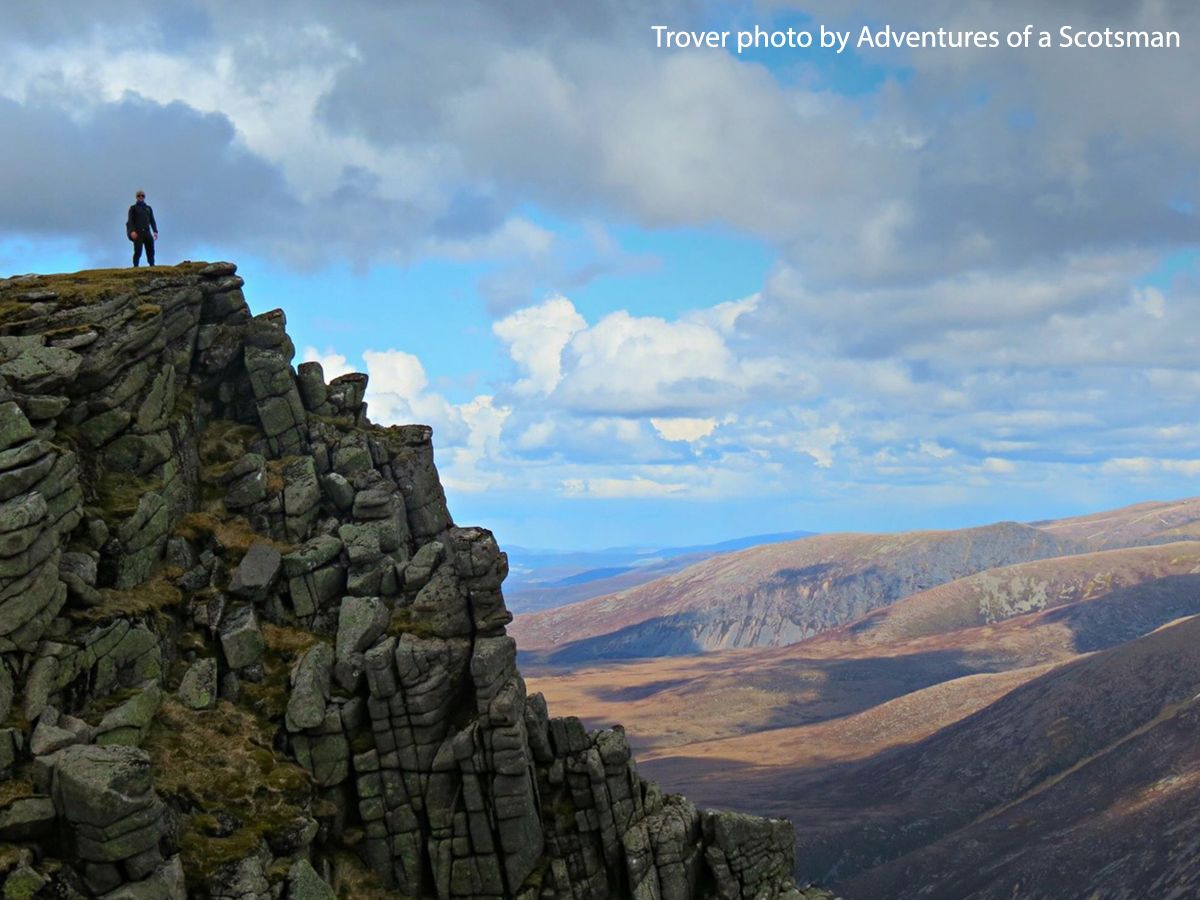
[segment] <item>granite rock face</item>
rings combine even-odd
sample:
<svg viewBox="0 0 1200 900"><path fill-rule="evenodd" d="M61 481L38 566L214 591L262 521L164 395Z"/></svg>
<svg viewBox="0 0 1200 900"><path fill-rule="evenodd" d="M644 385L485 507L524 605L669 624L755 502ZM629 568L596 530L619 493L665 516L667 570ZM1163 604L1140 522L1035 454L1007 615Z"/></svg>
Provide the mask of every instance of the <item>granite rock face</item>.
<svg viewBox="0 0 1200 900"><path fill-rule="evenodd" d="M4 896L314 898L345 896L558 900L817 897L793 885L791 825L698 808L640 778L620 727L589 733L576 718L551 718L541 695L526 695L501 591L508 564L490 532L453 523L435 468L429 427L374 427L366 417L364 374L326 381L315 362L292 369L294 351L281 310L252 316L232 263L189 263L175 267L0 279L0 779L0 874Z"/></svg>

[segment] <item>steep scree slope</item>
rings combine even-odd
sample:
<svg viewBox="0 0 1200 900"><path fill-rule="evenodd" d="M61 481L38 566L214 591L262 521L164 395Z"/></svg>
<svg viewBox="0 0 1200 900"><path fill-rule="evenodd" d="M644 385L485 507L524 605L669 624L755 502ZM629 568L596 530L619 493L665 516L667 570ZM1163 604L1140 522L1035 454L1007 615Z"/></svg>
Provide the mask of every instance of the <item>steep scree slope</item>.
<svg viewBox="0 0 1200 900"><path fill-rule="evenodd" d="M454 526L437 476L428 427L374 427L365 418L365 375L346 375L326 384L318 364L290 367L294 352L281 310L251 316L232 263L10 278L0 282L0 874L6 897L213 898L437 897L442 898L795 898L790 824L699 809L639 778L620 727L588 733L575 718L550 718L540 694L526 695L500 589L507 563L488 530Z"/></svg>

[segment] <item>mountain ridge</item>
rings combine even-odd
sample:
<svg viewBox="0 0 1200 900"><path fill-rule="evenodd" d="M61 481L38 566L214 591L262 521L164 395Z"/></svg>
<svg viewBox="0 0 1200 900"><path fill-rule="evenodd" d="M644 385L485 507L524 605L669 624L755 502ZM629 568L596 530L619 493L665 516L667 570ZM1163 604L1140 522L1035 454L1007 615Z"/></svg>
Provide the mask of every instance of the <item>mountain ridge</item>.
<svg viewBox="0 0 1200 900"><path fill-rule="evenodd" d="M804 639L928 587L1004 563L1061 555L1071 545L1019 523L999 523L971 529L883 534L854 533L817 536L718 556L640 587L537 614L519 616L512 630L524 655L540 663L574 663L594 659L683 654L718 649L785 644Z"/></svg>

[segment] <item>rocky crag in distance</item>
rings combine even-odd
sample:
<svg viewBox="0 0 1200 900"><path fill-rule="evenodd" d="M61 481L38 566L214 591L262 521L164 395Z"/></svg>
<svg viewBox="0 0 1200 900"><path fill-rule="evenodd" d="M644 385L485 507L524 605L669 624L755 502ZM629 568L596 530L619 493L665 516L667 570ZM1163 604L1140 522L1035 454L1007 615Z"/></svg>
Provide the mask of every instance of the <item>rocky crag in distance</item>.
<svg viewBox="0 0 1200 900"><path fill-rule="evenodd" d="M434 467L430 428L372 426L365 417L365 375L345 375L327 385L317 363L291 368L294 351L281 310L251 316L234 265L189 263L173 268L16 277L0 281L0 888L4 897L213 898L437 897L442 898L789 898L827 896L791 884L793 831L787 822L698 809L639 778L620 727L587 733L576 718L550 718L541 694L526 695L500 589L508 563L488 530L454 526Z"/></svg>

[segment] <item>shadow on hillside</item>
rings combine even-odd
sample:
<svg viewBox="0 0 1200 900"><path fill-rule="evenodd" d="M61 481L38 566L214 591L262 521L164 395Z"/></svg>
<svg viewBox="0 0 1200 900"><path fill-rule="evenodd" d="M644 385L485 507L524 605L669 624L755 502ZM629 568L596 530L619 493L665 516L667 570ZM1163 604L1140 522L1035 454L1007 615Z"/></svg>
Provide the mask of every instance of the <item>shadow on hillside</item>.
<svg viewBox="0 0 1200 900"><path fill-rule="evenodd" d="M1200 573L1162 577L1150 582L1116 590L1098 599L1079 602L1044 614L1047 621L1058 621L1070 628L1074 635L1074 646L1080 652L1090 652L1109 648L1147 634L1176 619L1200 613Z"/></svg>
<svg viewBox="0 0 1200 900"><path fill-rule="evenodd" d="M661 758L638 765L641 772L671 790L684 790L697 804L790 818L796 826L799 875L831 885L925 846L1011 805L1053 789L1063 776L1079 777L1047 796L1046 810L1072 797L1078 821L1095 821L1105 809L1112 776L1111 762L1136 751L1140 761L1121 774L1120 794L1143 803L1169 793L1160 779L1170 772L1177 783L1180 770L1195 771L1194 738L1171 746L1161 736L1172 732L1176 709L1190 722L1196 718L1194 700L1200 669L1200 618L1157 631L1157 622L1175 620L1177 598L1200 587L1195 575L1163 580L1156 590L1123 591L1127 610L1134 601L1153 633L1074 661L1027 682L987 706L915 743L893 747L861 760L802 767L750 765L738 761L690 757ZM1115 640L1106 615L1081 619L1081 641ZM1036 821L1014 808L1007 827L1025 829ZM1139 767L1152 763L1159 768L1154 778L1142 778Z"/></svg>

